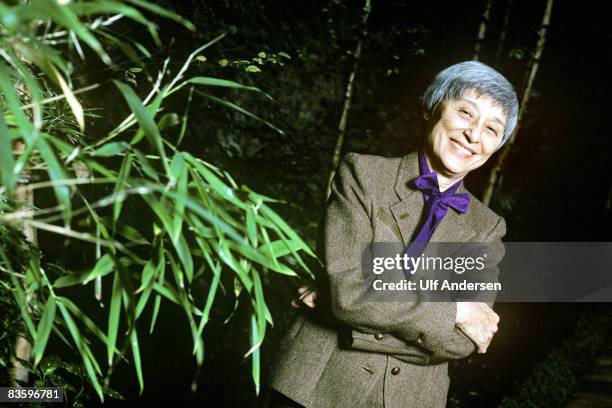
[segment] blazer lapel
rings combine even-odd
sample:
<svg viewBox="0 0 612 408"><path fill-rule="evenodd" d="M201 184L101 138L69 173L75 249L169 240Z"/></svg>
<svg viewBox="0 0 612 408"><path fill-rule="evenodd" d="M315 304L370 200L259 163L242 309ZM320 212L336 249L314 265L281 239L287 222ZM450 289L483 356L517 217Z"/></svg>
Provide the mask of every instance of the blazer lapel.
<svg viewBox="0 0 612 408"><path fill-rule="evenodd" d="M390 210L399 228L402 240L406 246L409 243L413 233L417 229L423 207L423 201L422 194L417 190L411 187L410 182L419 175L418 158L418 153L414 151L403 157L398 170L394 188L399 201L390 206Z"/></svg>

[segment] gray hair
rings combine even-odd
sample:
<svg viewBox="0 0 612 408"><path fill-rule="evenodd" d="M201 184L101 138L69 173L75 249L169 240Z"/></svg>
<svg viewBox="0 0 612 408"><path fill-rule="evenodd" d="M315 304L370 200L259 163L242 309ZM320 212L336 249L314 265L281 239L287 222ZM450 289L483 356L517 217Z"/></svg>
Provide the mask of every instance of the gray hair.
<svg viewBox="0 0 612 408"><path fill-rule="evenodd" d="M451 66L438 73L421 98L421 102L425 111L432 115L440 102L453 100L461 98L468 89L474 89L480 94L489 95L502 109L507 118L502 141L498 149L505 144L512 134L517 124L519 106L516 92L511 84L504 76L494 69L478 61L465 61Z"/></svg>

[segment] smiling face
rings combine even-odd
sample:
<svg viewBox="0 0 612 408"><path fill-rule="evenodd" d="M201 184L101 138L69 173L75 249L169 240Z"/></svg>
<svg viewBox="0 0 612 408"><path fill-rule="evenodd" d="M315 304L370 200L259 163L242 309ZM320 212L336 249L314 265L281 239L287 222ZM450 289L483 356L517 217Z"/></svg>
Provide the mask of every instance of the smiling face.
<svg viewBox="0 0 612 408"><path fill-rule="evenodd" d="M500 106L488 95L479 95L474 89L468 89L461 98L447 102L441 102L436 110L434 118L429 120L425 152L433 171L444 177L454 180L458 180L462 178L469 172L483 165L497 149L502 141L506 122L506 116Z"/></svg>

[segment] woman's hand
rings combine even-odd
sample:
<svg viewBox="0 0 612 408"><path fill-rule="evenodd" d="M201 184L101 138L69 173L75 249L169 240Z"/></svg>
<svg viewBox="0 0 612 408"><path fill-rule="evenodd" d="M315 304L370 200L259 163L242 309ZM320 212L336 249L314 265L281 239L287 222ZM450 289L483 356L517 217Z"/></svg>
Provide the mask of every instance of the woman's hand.
<svg viewBox="0 0 612 408"><path fill-rule="evenodd" d="M298 289L298 297L292 300L291 305L296 308L300 308L304 305L310 308L315 308L318 294L316 287L312 284L306 284Z"/></svg>
<svg viewBox="0 0 612 408"><path fill-rule="evenodd" d="M498 329L497 325L499 321L499 317L486 303L476 302L457 302L457 308L456 325L476 344L478 353L485 353L495 333Z"/></svg>

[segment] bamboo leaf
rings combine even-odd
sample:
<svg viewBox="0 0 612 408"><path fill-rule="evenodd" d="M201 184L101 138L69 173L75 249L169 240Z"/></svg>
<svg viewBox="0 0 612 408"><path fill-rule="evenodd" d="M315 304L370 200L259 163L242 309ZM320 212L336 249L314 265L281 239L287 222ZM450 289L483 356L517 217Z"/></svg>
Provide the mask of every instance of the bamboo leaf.
<svg viewBox="0 0 612 408"><path fill-rule="evenodd" d="M142 367L139 344L135 326L131 331L130 336L130 342L134 360L134 363L137 375L140 388L140 395L144 390L144 383L142 371Z"/></svg>
<svg viewBox="0 0 612 408"><path fill-rule="evenodd" d="M153 3L141 0L127 0L128 2L147 10L162 17L167 18L173 20L182 25L191 31L195 31L195 26L189 21L173 12L159 6Z"/></svg>
<svg viewBox="0 0 612 408"><path fill-rule="evenodd" d="M131 87L116 80L112 80L119 89L131 110L134 114L138 122L148 139L150 143L158 152L166 169L166 174L170 177L170 170L166 160L166 156L161 135L154 120L154 116L146 109L139 98Z"/></svg>
<svg viewBox="0 0 612 408"><path fill-rule="evenodd" d="M106 254L99 258L94 267L89 273L83 283L85 284L96 278L104 276L112 272L114 268L114 264L112 258L110 254Z"/></svg>
<svg viewBox="0 0 612 408"><path fill-rule="evenodd" d="M251 342L254 346L250 352L252 353L252 377L255 385L256 391L256 395L259 395L260 383L260 348L257 344L257 340L259 336L258 328L256 320L255 315L251 315Z"/></svg>
<svg viewBox="0 0 612 408"><path fill-rule="evenodd" d="M47 166L47 170L49 177L52 181L61 181L68 178L64 168L57 158L54 151L51 148L45 139L49 136L44 134L36 139L36 143L41 155ZM64 185L56 184L53 187L58 202L64 206L64 215L66 222L70 219L71 213L71 208L70 193L68 187Z"/></svg>
<svg viewBox="0 0 612 408"><path fill-rule="evenodd" d="M12 198L14 191L16 179L14 174L15 162L12 151L12 145L9 137L8 130L4 118L4 114L0 114L0 168L2 185L5 187L7 196Z"/></svg>
<svg viewBox="0 0 612 408"><path fill-rule="evenodd" d="M177 189L177 193L181 195L187 195L187 171L182 153L178 152L173 158L171 165L171 170L172 180L176 181ZM174 205L173 226L171 237L172 241L176 244L181 234L184 216L185 204L183 200L176 200Z"/></svg>
<svg viewBox="0 0 612 408"><path fill-rule="evenodd" d="M158 257L159 261L158 268L158 276L157 283L162 285L165 279L165 265L166 267L164 246L160 244L158 247ZM152 333L153 331L158 314L161 302L161 297L158 293L155 297L154 309L151 320L150 328L149 332ZM162 240L161 236L159 239Z"/></svg>
<svg viewBox="0 0 612 408"><path fill-rule="evenodd" d="M193 261L190 248L185 239L184 236L180 235L178 241L174 245L180 260L185 270L185 273L189 282L191 282L193 278Z"/></svg>
<svg viewBox="0 0 612 408"><path fill-rule="evenodd" d="M258 238L256 225L255 220L255 216L256 216L254 208L249 208L246 213L246 220L247 232L250 242L253 247L256 247L258 243Z"/></svg>
<svg viewBox="0 0 612 408"><path fill-rule="evenodd" d="M112 291L108 322L108 334L107 336L108 340L107 347L108 365L113 366L113 357L115 350L119 326L121 306L121 287L119 273L117 272L114 277Z"/></svg>
<svg viewBox="0 0 612 408"><path fill-rule="evenodd" d="M31 0L28 5L30 8L29 12L33 13L34 17L38 17L41 15L46 15L58 24L73 32L93 49L107 65L111 65L111 60L104 50L99 42L83 24L79 20L69 7L59 5L57 1L39 0Z"/></svg>
<svg viewBox="0 0 612 408"><path fill-rule="evenodd" d="M263 92L259 88L252 86L243 85L234 81L216 78L199 76L188 79L186 82L187 83L202 85L214 86L238 89L259 92Z"/></svg>
<svg viewBox="0 0 612 408"><path fill-rule="evenodd" d="M304 249L302 242L298 242L288 239L290 240L278 240L270 242L267 242L259 246L257 250L264 255L273 258L279 258L287 255L291 253L299 250Z"/></svg>
<svg viewBox="0 0 612 408"><path fill-rule="evenodd" d="M49 296L44 308L38 327L35 346L34 344L34 365L38 365L42 358L53 326L56 310L56 302L54 296Z"/></svg>
<svg viewBox="0 0 612 408"><path fill-rule="evenodd" d="M80 353L85 366L90 381L102 402L104 401L104 397L101 386L98 380L91 360L87 352L88 348L84 343L79 330L66 308L62 303L58 303L58 307Z"/></svg>
<svg viewBox="0 0 612 408"><path fill-rule="evenodd" d="M83 108L82 106L62 76L54 65L50 62L48 62L49 66L48 72L52 74L52 79L60 86L68 104L69 105L78 124L81 131L84 131L85 127L85 121Z"/></svg>
<svg viewBox="0 0 612 408"><path fill-rule="evenodd" d="M260 208L261 213L270 219L283 232L290 238L290 240L301 245L302 249L309 255L313 257L317 257L314 253L310 248L298 235L290 226L269 207L263 204ZM288 248L292 248L292 245L287 244Z"/></svg>
<svg viewBox="0 0 612 408"><path fill-rule="evenodd" d="M125 185L130 173L132 160L132 156L130 152L127 152L122 163L113 191L113 194L118 194L122 190ZM124 200L115 200L113 207L113 230L115 230L117 221L121 213L122 208Z"/></svg>
<svg viewBox="0 0 612 408"><path fill-rule="evenodd" d="M130 149L132 147L128 143L124 142L111 142L103 145L99 147L99 148L92 152L92 156L101 157L108 157L115 156L125 151Z"/></svg>
<svg viewBox="0 0 612 408"><path fill-rule="evenodd" d="M285 135L285 132L268 121L263 119L247 110L236 104L232 102L212 95L208 93L196 90L195 92L202 96L206 97L216 103L236 111L245 115L253 119L264 124L277 132L282 135Z"/></svg>
<svg viewBox="0 0 612 408"><path fill-rule="evenodd" d="M241 245L235 243L230 241L228 245L231 249L239 253L246 258L258 263L263 266L281 274L292 276L298 276L294 271L285 265L275 261L266 256L249 246Z"/></svg>

